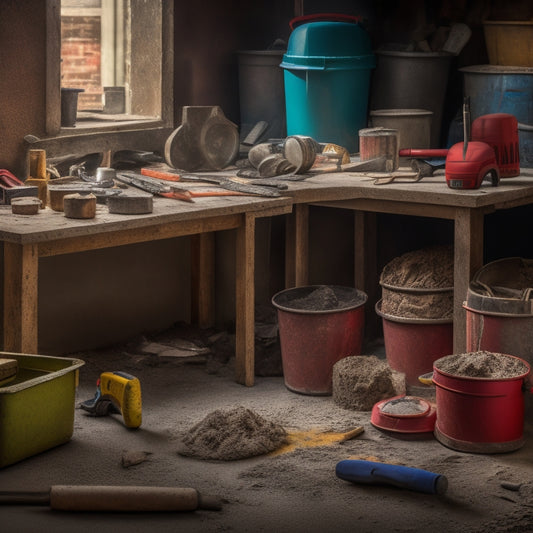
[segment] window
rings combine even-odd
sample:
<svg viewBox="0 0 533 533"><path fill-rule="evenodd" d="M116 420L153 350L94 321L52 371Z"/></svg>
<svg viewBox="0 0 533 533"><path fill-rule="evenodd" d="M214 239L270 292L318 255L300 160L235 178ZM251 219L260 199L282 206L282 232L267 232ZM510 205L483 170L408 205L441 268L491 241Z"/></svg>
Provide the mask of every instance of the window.
<svg viewBox="0 0 533 533"><path fill-rule="evenodd" d="M46 127L47 139L32 139L30 148L42 147L53 156L68 153L80 145L99 151L102 147L109 150L130 149L148 150L170 134L173 123L173 0L47 0L47 52ZM75 127L61 127L61 87L84 89L79 95L78 116Z"/></svg>
<svg viewBox="0 0 533 533"><path fill-rule="evenodd" d="M125 104L117 97L111 102L104 99L104 88L113 88L115 93L120 93L121 98L125 96L125 48L131 49L127 42L131 36L127 16L128 12L125 0L61 0L61 86L80 88L84 91L78 97L78 110L103 112L105 108L122 113L126 112ZM157 27L161 20L151 19ZM160 67L160 60L156 65Z"/></svg>

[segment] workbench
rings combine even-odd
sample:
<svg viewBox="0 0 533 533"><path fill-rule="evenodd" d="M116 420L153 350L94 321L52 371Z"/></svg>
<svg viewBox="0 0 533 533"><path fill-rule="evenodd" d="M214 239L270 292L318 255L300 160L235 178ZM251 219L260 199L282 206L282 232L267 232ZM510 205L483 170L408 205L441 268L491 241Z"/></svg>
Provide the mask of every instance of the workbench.
<svg viewBox="0 0 533 533"><path fill-rule="evenodd" d="M483 232L484 216L497 210L533 204L533 169L525 169L519 177L503 179L497 188L487 184L476 190L452 190L446 185L443 173L415 182L395 182L378 186L366 175L344 172L309 176L300 181L287 181L288 189L282 198L269 198L246 196L198 198L193 204L164 198L154 198L154 213L143 215L111 215L105 205L98 204L96 218L87 220L70 219L49 208L40 210L38 215L13 215L9 206L0 207L0 240L3 244L4 275L4 351L38 353L38 294L39 258L192 235L195 279L191 283L197 323L206 326L212 322L214 315L214 231L236 230L236 381L250 387L254 382L254 266L255 218L287 215L286 256L286 287L300 286L308 284L309 205L354 211L354 285L368 294L367 313L373 313L379 290L379 273L377 267L377 242L376 213L383 213L445 219L454 221L454 352L463 352L466 345L465 315L462 307L471 277L483 264Z"/></svg>
<svg viewBox="0 0 533 533"><path fill-rule="evenodd" d="M90 219L78 219L66 218L63 213L47 208L43 209L36 215L13 215L10 206L0 207L0 240L3 244L4 314L3 319L4 351L38 354L38 296L39 258L68 254L190 235L194 236L192 258L194 265L193 301L197 308L197 320L200 325L208 325L214 316L214 232L225 230L236 230L236 381L250 387L254 381L254 264L255 218L286 214L291 210L291 198L269 198L245 196L201 197L191 203L158 197L154 198L153 213L140 215L110 214L106 205L97 204L96 218Z"/></svg>
<svg viewBox="0 0 533 533"><path fill-rule="evenodd" d="M445 181L444 170L418 181L397 181L384 185L375 185L373 179L363 175L350 172L316 175L299 182L291 182L289 189L294 203L293 210L288 217L286 247L286 287L300 286L308 284L308 271L309 205L354 210L354 239L355 265L354 282L356 287L368 294L367 313L373 313L379 290L379 275L376 258L377 246L376 213L383 213L453 220L454 226L454 314L453 319L454 353L462 353L466 346L465 312L463 305L472 276L483 264L484 243L483 238L484 216L498 210L533 204L533 169L522 169L520 177L501 179L499 186L493 188L487 180L477 190L457 190L449 188Z"/></svg>

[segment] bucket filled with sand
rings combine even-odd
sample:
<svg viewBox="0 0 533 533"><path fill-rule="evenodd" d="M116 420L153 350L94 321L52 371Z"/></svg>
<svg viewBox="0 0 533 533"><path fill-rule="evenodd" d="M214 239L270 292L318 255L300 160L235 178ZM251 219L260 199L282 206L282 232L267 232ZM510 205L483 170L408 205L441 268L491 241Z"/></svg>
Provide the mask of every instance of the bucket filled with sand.
<svg viewBox="0 0 533 533"><path fill-rule="evenodd" d="M530 365L522 359L511 355L482 351L446 356L434 361L433 382L436 387L437 420L435 428L435 436L443 444L455 450L478 453L497 453L513 451L521 447L524 443L523 433L524 415L524 383L530 372Z"/></svg>
<svg viewBox="0 0 533 533"><path fill-rule="evenodd" d="M392 368L405 374L407 384L411 386L418 384L418 376L431 372L433 362L437 359L453 352L453 247L444 245L439 245L405 253L391 260L384 268L380 277L380 283L382 290L382 299L376 304L375 311L382 319L384 340L387 360Z"/></svg>

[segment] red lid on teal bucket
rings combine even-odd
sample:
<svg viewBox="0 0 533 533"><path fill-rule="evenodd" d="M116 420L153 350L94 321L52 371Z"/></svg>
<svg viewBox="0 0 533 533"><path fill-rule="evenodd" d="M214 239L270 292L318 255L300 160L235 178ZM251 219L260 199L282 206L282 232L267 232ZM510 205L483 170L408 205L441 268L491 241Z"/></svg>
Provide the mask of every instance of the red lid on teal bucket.
<svg viewBox="0 0 533 533"><path fill-rule="evenodd" d="M305 17L308 22L294 28L289 39L287 51L280 66L287 69L308 70L332 70L365 69L375 68L375 60L369 36L359 23L359 18L346 15L334 14L322 14ZM293 19L290 26L293 27L294 21L299 19Z"/></svg>

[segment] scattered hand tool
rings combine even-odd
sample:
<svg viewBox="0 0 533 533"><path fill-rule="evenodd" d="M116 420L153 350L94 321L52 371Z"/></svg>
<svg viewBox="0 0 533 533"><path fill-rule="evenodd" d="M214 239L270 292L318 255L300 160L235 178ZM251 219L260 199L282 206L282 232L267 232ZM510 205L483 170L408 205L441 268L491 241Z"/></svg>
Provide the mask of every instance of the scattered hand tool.
<svg viewBox="0 0 533 533"><path fill-rule="evenodd" d="M421 178L425 177L429 177L433 175L436 170L445 168L445 159L431 160L415 159L411 159L411 168L420 175Z"/></svg>
<svg viewBox="0 0 533 533"><path fill-rule="evenodd" d="M140 174L167 181L182 181L213 183L224 189L256 196L278 197L282 194L279 191L280 187L278 182L272 182L269 180L262 180L260 186L254 179L254 182L240 180L225 176L182 173L175 171L167 170L163 171L154 169L142 168Z"/></svg>
<svg viewBox="0 0 533 533"><path fill-rule="evenodd" d="M103 372L97 382L97 389L94 398L90 399L80 404L81 408L87 411L93 416L105 416L112 413L121 414L124 420L124 424L130 428L136 428L140 427L142 420L142 405L140 381L136 377L124 372L117 371L117 372Z"/></svg>
<svg viewBox="0 0 533 533"><path fill-rule="evenodd" d="M416 468L363 460L343 460L336 464L336 475L341 479L355 483L368 484L386 484L415 491L431 494L437 494L441 495L445 493L448 487L448 483L447 478L443 475Z"/></svg>
<svg viewBox="0 0 533 533"><path fill-rule="evenodd" d="M0 191L2 194L2 198L0 198L1 203L6 204L10 204L12 198L26 196L36 197L38 194L38 187L34 186L26 185L8 170L6 169L0 169Z"/></svg>
<svg viewBox="0 0 533 533"><path fill-rule="evenodd" d="M0 185L4 187L21 186L25 184L20 180L7 169L0 169Z"/></svg>
<svg viewBox="0 0 533 533"><path fill-rule="evenodd" d="M413 149L409 148L399 150L399 157L406 157L421 158L425 159L432 158L442 159L446 157L448 153L449 149Z"/></svg>
<svg viewBox="0 0 533 533"><path fill-rule="evenodd" d="M375 158L364 161L345 163L343 164L339 162L339 164L327 166L319 165L312 167L310 171L314 174L332 173L341 172L385 172L386 168L387 160L386 156L380 156Z"/></svg>
<svg viewBox="0 0 533 533"><path fill-rule="evenodd" d="M468 147L468 143L470 139L470 97L466 96L463 103L463 130L464 135L463 152L463 159L465 161Z"/></svg>
<svg viewBox="0 0 533 533"><path fill-rule="evenodd" d="M413 173L411 172L398 170L392 173L388 172L384 172L364 173L362 175L374 180L374 185L382 185L389 184L395 181L413 183L421 180L423 176L420 172Z"/></svg>
<svg viewBox="0 0 533 533"><path fill-rule="evenodd" d="M203 496L194 488L168 487L136 486L95 486L73 485L52 485L49 491L40 492L30 491L0 491L0 505L29 505L50 506L52 510L71 511L137 512L160 512L210 510L221 510L221 502L219 498L212 496Z"/></svg>
<svg viewBox="0 0 533 533"><path fill-rule="evenodd" d="M107 167L97 167L95 176L88 175L83 166L78 166L76 172L79 178L84 181L92 184L95 186L102 188L109 188L114 186L114 178L116 177L116 173L114 169Z"/></svg>
<svg viewBox="0 0 533 533"><path fill-rule="evenodd" d="M194 201L189 191L176 187L172 187L158 183L137 173L129 172L121 172L117 174L116 179L121 182L131 185L152 194L168 198L190 202Z"/></svg>

